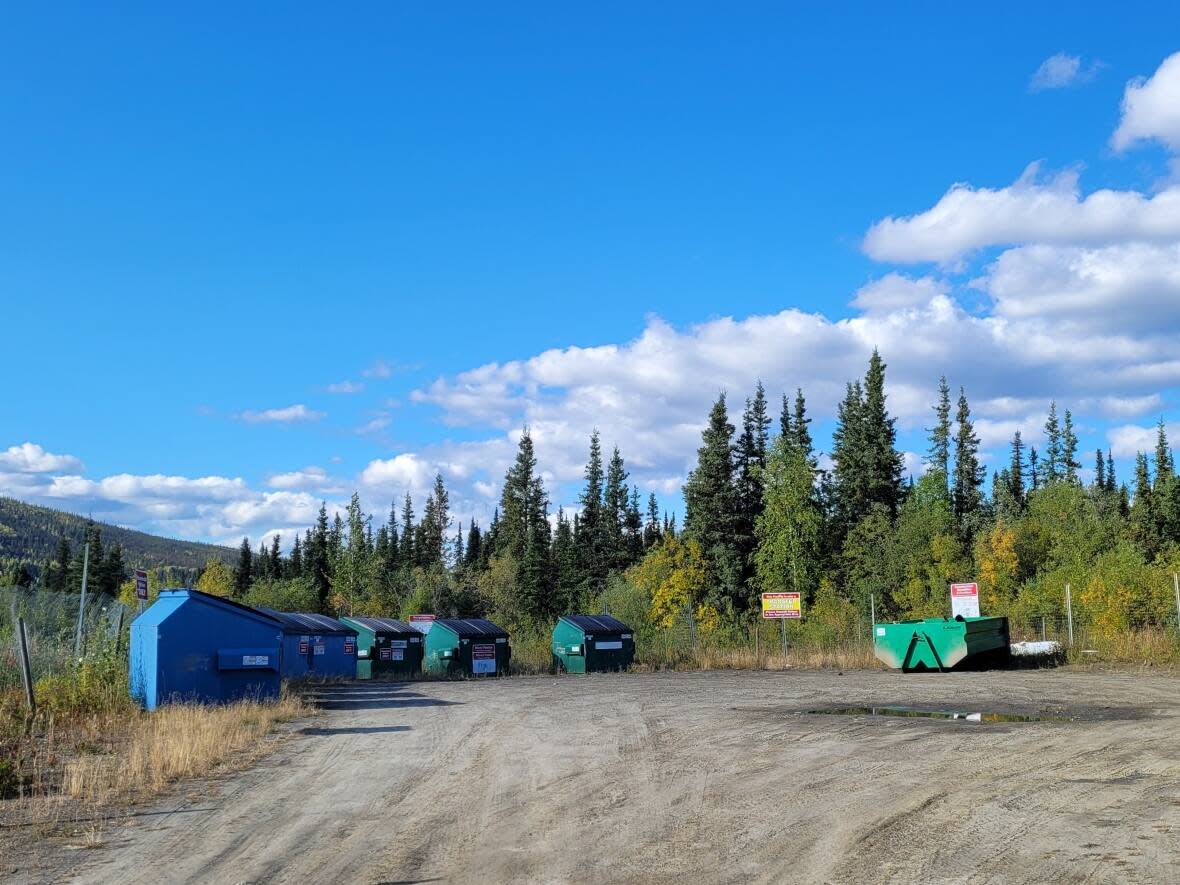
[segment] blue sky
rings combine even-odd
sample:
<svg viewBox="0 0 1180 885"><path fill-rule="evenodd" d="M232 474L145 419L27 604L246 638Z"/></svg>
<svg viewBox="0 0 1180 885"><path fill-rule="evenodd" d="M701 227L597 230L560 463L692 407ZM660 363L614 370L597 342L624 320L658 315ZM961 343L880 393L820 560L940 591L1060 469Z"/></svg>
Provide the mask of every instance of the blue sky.
<svg viewBox="0 0 1180 885"><path fill-rule="evenodd" d="M1164 62L1180 49L1174 4L1073 7L994 4L977 12L916 3L899 12L868 4L802 11L756 3L719 13L716 6L600 4L586 11L531 5L353 4L345 11L293 4L177 10L150 5L10 10L1 38L0 293L8 377L0 420L0 492L168 534L221 540L302 526L322 496L336 504L357 487L375 509L441 471L455 491L458 516L484 519L521 424L532 425L556 505L572 502L590 428L620 446L638 483L673 507L710 399L724 388L739 405L759 376L773 395L803 384L827 430L836 396L876 344L886 357L904 448L918 454L937 375L966 386L992 451L1018 426L1034 438L1050 398L1074 409L1088 448L1112 446L1122 467L1159 416L1172 420L1178 371L1164 344L1180 328L1180 120L1180 78Z"/></svg>

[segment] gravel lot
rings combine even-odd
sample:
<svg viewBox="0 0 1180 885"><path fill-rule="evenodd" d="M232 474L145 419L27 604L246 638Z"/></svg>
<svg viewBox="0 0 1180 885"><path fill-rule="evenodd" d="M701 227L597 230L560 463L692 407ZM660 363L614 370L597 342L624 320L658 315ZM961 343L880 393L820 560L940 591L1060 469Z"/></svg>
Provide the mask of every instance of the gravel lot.
<svg viewBox="0 0 1180 885"><path fill-rule="evenodd" d="M340 686L319 691L325 715L296 726L295 736L255 769L201 787L200 798L172 799L106 834L104 848L69 853L24 879L97 883L260 882L643 882L1175 881L1180 860L1180 680L1172 676L1063 670L911 675L888 672L702 672ZM979 722L806 712L838 706L883 706L1072 717L1072 721Z"/></svg>

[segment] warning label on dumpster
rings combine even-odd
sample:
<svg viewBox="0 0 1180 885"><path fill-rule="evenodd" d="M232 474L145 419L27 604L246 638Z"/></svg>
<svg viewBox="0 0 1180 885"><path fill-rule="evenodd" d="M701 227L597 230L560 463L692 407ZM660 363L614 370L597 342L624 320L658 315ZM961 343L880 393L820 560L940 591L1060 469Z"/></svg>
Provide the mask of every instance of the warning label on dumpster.
<svg viewBox="0 0 1180 885"><path fill-rule="evenodd" d="M496 648L494 644L472 644L472 672L476 674L492 674L496 672Z"/></svg>
<svg viewBox="0 0 1180 885"><path fill-rule="evenodd" d="M950 589L952 609L952 617L980 617L978 589L977 583L950 584Z"/></svg>
<svg viewBox="0 0 1180 885"><path fill-rule="evenodd" d="M265 655L244 655L242 660L243 666L269 666L269 657Z"/></svg>
<svg viewBox="0 0 1180 885"><path fill-rule="evenodd" d="M326 652L326 646L322 644L318 644L314 646L314 650L313 654L316 656L324 655Z"/></svg>
<svg viewBox="0 0 1180 885"><path fill-rule="evenodd" d="M392 660L392 649L388 648L381 648L379 653L380 655L380 660L385 661Z"/></svg>
<svg viewBox="0 0 1180 885"><path fill-rule="evenodd" d="M762 618L801 618L801 594L797 592L783 592L781 593L765 593L761 594L762 606Z"/></svg>
<svg viewBox="0 0 1180 885"><path fill-rule="evenodd" d="M301 641L298 646L298 650L300 654L307 654L309 649L309 643L305 641Z"/></svg>
<svg viewBox="0 0 1180 885"><path fill-rule="evenodd" d="M344 645L344 654L351 654L355 653L356 648L355 641L350 639L346 639Z"/></svg>
<svg viewBox="0 0 1180 885"><path fill-rule="evenodd" d="M391 660L396 661L404 661L404 649L393 648L389 650L391 655Z"/></svg>

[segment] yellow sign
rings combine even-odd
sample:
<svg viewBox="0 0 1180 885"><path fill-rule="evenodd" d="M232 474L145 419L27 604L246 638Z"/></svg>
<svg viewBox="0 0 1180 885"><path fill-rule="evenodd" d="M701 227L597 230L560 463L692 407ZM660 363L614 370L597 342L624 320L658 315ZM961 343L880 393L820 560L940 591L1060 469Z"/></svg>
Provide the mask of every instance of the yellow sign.
<svg viewBox="0 0 1180 885"><path fill-rule="evenodd" d="M801 594L797 592L784 592L782 593L765 593L761 594L762 604L762 618L801 618Z"/></svg>

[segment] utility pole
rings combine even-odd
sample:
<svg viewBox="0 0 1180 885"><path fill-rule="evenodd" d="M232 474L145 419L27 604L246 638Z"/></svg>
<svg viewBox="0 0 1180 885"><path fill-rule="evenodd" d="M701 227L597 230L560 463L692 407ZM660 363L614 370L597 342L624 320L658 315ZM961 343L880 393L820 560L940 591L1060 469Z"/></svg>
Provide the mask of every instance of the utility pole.
<svg viewBox="0 0 1180 885"><path fill-rule="evenodd" d="M80 659L81 655L81 650L82 634L87 586L88 577L89 543L86 543L84 550L84 559L77 626L76 631L74 655L76 659Z"/></svg>

